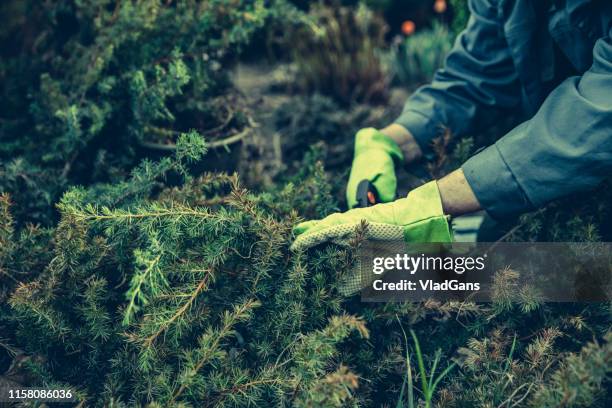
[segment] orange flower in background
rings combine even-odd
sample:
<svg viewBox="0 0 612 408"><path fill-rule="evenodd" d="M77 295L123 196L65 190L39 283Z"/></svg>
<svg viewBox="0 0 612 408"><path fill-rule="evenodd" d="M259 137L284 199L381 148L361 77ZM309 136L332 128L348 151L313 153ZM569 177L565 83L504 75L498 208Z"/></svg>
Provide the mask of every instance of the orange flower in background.
<svg viewBox="0 0 612 408"><path fill-rule="evenodd" d="M408 36L412 35L415 31L416 30L416 26L414 22L410 20L407 20L402 23L401 30L404 35Z"/></svg>
<svg viewBox="0 0 612 408"><path fill-rule="evenodd" d="M436 13L444 13L447 9L447 4L445 0L436 0L433 8Z"/></svg>

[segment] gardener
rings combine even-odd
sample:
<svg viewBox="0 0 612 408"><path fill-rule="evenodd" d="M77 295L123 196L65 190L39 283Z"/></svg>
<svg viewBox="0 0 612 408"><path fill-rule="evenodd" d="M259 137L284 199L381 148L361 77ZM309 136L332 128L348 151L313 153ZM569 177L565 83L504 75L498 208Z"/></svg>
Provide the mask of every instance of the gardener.
<svg viewBox="0 0 612 408"><path fill-rule="evenodd" d="M375 237L401 236L405 239L422 242L446 242L452 239L446 218L483 209L494 219L510 219L568 194L592 189L612 174L612 2L607 0L469 0L471 17L446 60L445 67L437 72L432 83L419 89L409 98L401 115L393 124L381 130L363 129L356 134L355 155L347 189L349 207L355 207L357 183L364 179L370 180L378 191L380 200L388 203L331 215L323 220L305 222L294 228L297 238L293 249L304 249L325 241L339 241L349 236L361 220L366 220L372 227L369 235ZM494 123L520 113L513 129L495 143L471 158L458 170L437 181L430 182L410 192L407 197L395 200L396 180L394 166L432 156L431 142L445 126L458 136L475 133Z"/></svg>

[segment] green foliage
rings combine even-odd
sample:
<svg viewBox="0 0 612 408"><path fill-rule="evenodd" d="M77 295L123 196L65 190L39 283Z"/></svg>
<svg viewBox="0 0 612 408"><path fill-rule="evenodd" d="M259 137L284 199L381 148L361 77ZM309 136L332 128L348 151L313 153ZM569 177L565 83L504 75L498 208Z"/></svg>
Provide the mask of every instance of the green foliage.
<svg viewBox="0 0 612 408"><path fill-rule="evenodd" d="M199 161L207 152L207 147L203 138L195 131L191 131L188 133L181 134L178 139L176 145L176 152L178 161L195 162Z"/></svg>
<svg viewBox="0 0 612 408"><path fill-rule="evenodd" d="M475 149L473 137L466 137L456 140L449 128L443 128L440 135L432 140L432 149L434 153L434 158L425 165L432 178L440 178L460 167L473 153Z"/></svg>
<svg viewBox="0 0 612 408"><path fill-rule="evenodd" d="M416 356L418 367L418 371L421 382L421 391L425 401L425 407L431 407L433 396L438 384L454 367L456 363L452 363L436 376L436 370L441 357L441 350L436 351L430 370L430 375L427 374L419 341L413 329L410 331L414 346L414 353ZM398 319L404 337L406 352L406 368L407 370L405 378L396 407L401 408L405 407L412 408L416 406L414 398L413 387L413 381L411 361L411 356L408 350L408 340L405 332ZM406 399L404 396L406 390Z"/></svg>
<svg viewBox="0 0 612 408"><path fill-rule="evenodd" d="M0 363L11 361L4 348L29 359L18 375L9 370L5 378L24 386L61 384L75 389L86 406L126 405L177 406L257 406L268 405L318 407L397 405L398 400L413 401L420 391L425 405L483 406L544 401L568 400L578 404L597 404L605 398L606 379L612 369L607 342L609 304L555 307L543 304L534 309L508 302L501 294L493 305L433 302L366 306L355 299L342 297L337 290L341 276L351 268L354 249L329 246L313 249L309 256L290 254L291 228L301 215L309 218L323 216L337 209L321 166L308 157L302 172L283 188L257 195L244 190L236 175L206 174L194 178L187 170L188 163L205 152L201 137L193 133L180 137L175 157L140 164L126 182L69 190L58 205L61 220L55 229L16 228L9 213L13 206L6 194L1 200L0 301ZM401 335L404 324L412 328L417 371L412 371L406 338ZM173 173L177 179L170 186L163 181ZM461 370L451 370L453 358L461 363ZM580 351L581 345L594 338L597 342Z"/></svg>
<svg viewBox="0 0 612 408"><path fill-rule="evenodd" d="M453 20L451 25L451 29L452 33L456 36L466 27L470 14L468 4L468 0L450 0L453 12Z"/></svg>
<svg viewBox="0 0 612 408"><path fill-rule="evenodd" d="M309 390L301 395L296 401L294 406L303 408L334 407L339 407L344 406L346 402L352 398L352 394L358 387L358 376L351 372L345 366L341 366L338 370L327 375L319 380L317 380Z"/></svg>
<svg viewBox="0 0 612 408"><path fill-rule="evenodd" d="M452 46L454 35L447 27L435 21L432 28L420 31L402 40L394 46L387 57L387 62L394 77L398 82L406 86L413 86L431 81L436 70L442 66L446 57Z"/></svg>
<svg viewBox="0 0 612 408"><path fill-rule="evenodd" d="M521 406L538 407L561 406L584 407L605 406L605 384L612 369L610 358L610 333L601 341L591 342L575 353L557 352L554 346L562 340L562 332L554 327L543 330L520 351L516 336L511 342L502 331L493 331L489 337L480 340L470 339L467 347L460 349L462 368L469 379L468 383L456 381L451 382L445 392L448 406Z"/></svg>
<svg viewBox="0 0 612 408"><path fill-rule="evenodd" d="M0 161L0 191L11 194L11 199L20 205L14 207L12 211L17 223L20 224L25 221L48 224L56 218L53 206L59 196L67 187L67 180L60 177L59 170L53 171L44 166L35 165L22 157Z"/></svg>
<svg viewBox="0 0 612 408"><path fill-rule="evenodd" d="M387 81L377 52L385 46L384 37L386 27L383 21L363 4L356 8L342 7L338 5L328 6L318 3L311 7L310 15L315 24L300 28L289 37L293 53L293 59L297 67L296 81L298 89L310 93L319 93L333 97L338 102L345 105L355 102L384 102L387 97Z"/></svg>
<svg viewBox="0 0 612 408"><path fill-rule="evenodd" d="M70 184L86 184L122 180L126 170L138 164L142 142L175 143L178 135L193 128L209 137L224 137L233 130L248 126L238 106L228 115L226 106L231 87L226 74L239 54L265 25L285 17L293 8L283 0L141 1L56 1L43 4L34 1L9 0L0 7L1 19L12 23L1 27L0 95L0 191L10 192L19 205L19 219L51 224L58 215L48 210Z"/></svg>
<svg viewBox="0 0 612 408"><path fill-rule="evenodd" d="M610 373L610 366L612 358L612 336L609 332L605 337L603 344L592 342L585 345L579 353L565 356L547 383L539 386L535 393L532 406L594 406L601 391L601 385L608 380Z"/></svg>
<svg viewBox="0 0 612 408"><path fill-rule="evenodd" d="M595 190L588 194L580 193L554 202L539 210L521 216L518 226L509 231L507 239L511 241L580 242L590 242L611 241L612 235L611 210L609 204L612 199L612 193L610 187L611 180L607 180Z"/></svg>

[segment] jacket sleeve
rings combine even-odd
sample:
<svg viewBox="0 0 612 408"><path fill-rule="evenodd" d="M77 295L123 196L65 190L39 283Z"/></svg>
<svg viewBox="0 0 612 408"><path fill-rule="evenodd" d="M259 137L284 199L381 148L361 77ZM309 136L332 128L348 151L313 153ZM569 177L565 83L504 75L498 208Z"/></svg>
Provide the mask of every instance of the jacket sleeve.
<svg viewBox="0 0 612 408"><path fill-rule="evenodd" d="M541 206L552 200L569 194L594 188L606 178L612 175L612 28L607 36L598 40L593 48L593 63L590 69L580 77L570 77L563 82L549 95L533 118L521 124L494 144L470 159L463 166L465 175L481 204L493 217L500 218L517 215Z"/></svg>
<svg viewBox="0 0 612 408"><path fill-rule="evenodd" d="M510 51L503 33L503 25L498 15L497 5L491 0L469 0L471 16L466 29L459 35L446 59L444 67L437 71L431 84L419 88L407 101L401 115L395 122L407 128L414 136L425 155L431 154L431 140L440 135L443 126L452 129L454 135L460 136L476 131L493 123L505 111L520 106L521 100L520 86Z"/></svg>

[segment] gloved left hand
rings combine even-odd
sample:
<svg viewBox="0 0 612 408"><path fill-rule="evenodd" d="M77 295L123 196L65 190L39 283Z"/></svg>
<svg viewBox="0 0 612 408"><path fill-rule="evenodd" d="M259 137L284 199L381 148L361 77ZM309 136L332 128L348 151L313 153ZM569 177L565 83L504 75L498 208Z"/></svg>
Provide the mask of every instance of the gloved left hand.
<svg viewBox="0 0 612 408"><path fill-rule="evenodd" d="M357 227L365 220L368 224L365 234L365 239L382 240L403 240L407 242L452 242L452 236L447 217L443 211L441 201L436 181L432 181L410 192L407 197L390 203L379 204L371 207L354 209L343 213L335 213L321 220L303 222L294 227L294 233L297 237L290 249L297 251L304 250L325 242L333 242L339 244L347 244L354 235Z"/></svg>
<svg viewBox="0 0 612 408"><path fill-rule="evenodd" d="M354 156L346 191L347 202L349 209L357 207L357 191L359 183L363 180L369 180L377 190L379 202L392 202L396 196L397 180L395 170L395 163L403 162L403 154L399 146L389 137L374 128L365 128L356 133Z"/></svg>

